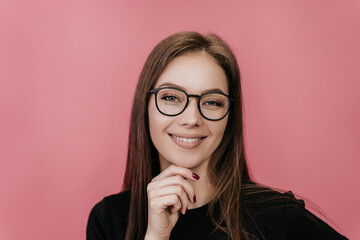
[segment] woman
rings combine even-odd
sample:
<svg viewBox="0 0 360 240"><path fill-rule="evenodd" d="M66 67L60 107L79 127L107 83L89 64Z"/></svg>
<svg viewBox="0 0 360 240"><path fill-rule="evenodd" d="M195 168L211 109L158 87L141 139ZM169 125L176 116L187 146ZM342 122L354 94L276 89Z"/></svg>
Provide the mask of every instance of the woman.
<svg viewBox="0 0 360 240"><path fill-rule="evenodd" d="M150 54L144 66L136 89L131 119L127 165L125 175L123 192L107 197L96 205L90 213L87 231L87 240L98 239L347 239L305 209L303 201L295 199L291 192L281 193L260 185L251 180L245 159L240 76L237 61L228 46L216 35L203 36L195 32L183 32L171 36L159 43Z"/></svg>

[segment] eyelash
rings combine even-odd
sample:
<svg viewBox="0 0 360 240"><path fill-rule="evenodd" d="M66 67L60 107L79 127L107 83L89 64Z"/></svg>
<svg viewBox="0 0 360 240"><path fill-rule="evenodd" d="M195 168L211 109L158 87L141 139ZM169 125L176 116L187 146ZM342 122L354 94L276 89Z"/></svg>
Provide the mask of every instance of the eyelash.
<svg viewBox="0 0 360 240"><path fill-rule="evenodd" d="M220 102L216 101L209 101L205 102L205 104L218 107L222 107L224 105Z"/></svg>
<svg viewBox="0 0 360 240"><path fill-rule="evenodd" d="M174 96L173 96L169 95L171 96L164 96L160 98L166 101L172 101L172 102L176 101L180 101L178 97ZM170 98L174 99L172 100L168 99Z"/></svg>

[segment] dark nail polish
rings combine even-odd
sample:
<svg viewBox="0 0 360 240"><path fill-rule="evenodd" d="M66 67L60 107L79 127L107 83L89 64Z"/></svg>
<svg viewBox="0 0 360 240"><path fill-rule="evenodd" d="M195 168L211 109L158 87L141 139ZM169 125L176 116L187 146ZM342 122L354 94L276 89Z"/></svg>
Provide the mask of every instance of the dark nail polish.
<svg viewBox="0 0 360 240"><path fill-rule="evenodd" d="M196 196L194 194L193 203L197 202L196 201Z"/></svg>
<svg viewBox="0 0 360 240"><path fill-rule="evenodd" d="M192 174L192 175L194 179L199 180L200 177L198 177L200 176L195 173Z"/></svg>

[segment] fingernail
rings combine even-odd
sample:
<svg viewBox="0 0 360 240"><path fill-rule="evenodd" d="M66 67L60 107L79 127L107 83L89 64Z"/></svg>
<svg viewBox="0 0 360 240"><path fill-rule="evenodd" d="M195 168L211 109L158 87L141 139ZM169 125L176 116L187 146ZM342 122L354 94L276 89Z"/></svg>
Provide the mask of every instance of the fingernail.
<svg viewBox="0 0 360 240"><path fill-rule="evenodd" d="M192 174L192 175L194 179L199 180L200 177L198 177L200 176L195 173Z"/></svg>
<svg viewBox="0 0 360 240"><path fill-rule="evenodd" d="M193 202L194 204L196 201L196 195L194 195Z"/></svg>

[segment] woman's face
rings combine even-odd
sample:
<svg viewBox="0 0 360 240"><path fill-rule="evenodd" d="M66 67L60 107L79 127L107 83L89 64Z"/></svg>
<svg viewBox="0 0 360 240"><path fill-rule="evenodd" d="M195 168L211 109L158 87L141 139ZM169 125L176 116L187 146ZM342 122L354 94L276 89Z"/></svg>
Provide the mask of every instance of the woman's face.
<svg viewBox="0 0 360 240"><path fill-rule="evenodd" d="M226 127L228 116L218 121L210 121L201 116L197 104L198 99L194 97L189 98L189 102L185 110L180 115L174 116L166 116L159 112L156 107L154 94L151 94L148 106L150 135L153 143L158 151L161 170L163 170L172 164L183 167L195 170L206 169L212 154L220 143ZM228 86L226 76L223 70L209 54L202 52L190 53L177 57L170 62L160 76L154 88L171 86L184 90L186 93L199 95L213 90L220 91L228 96Z"/></svg>

